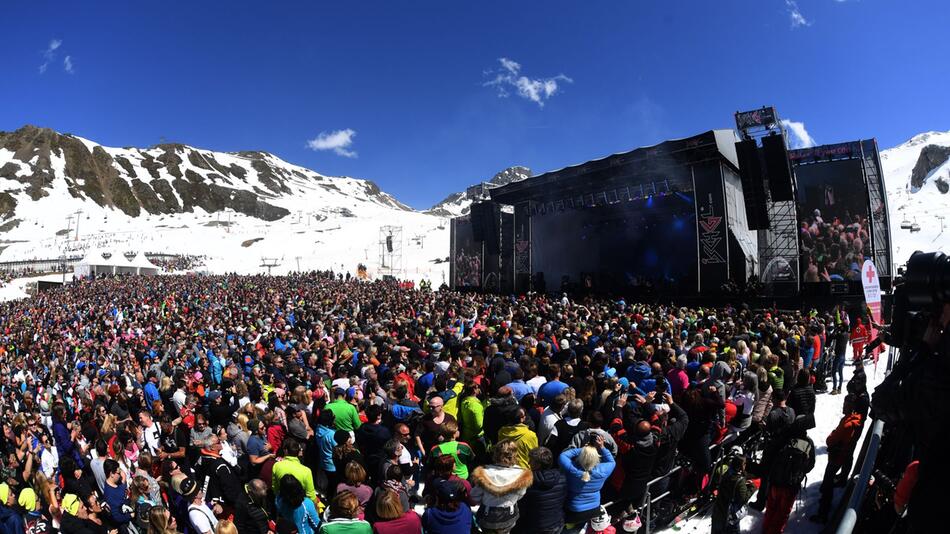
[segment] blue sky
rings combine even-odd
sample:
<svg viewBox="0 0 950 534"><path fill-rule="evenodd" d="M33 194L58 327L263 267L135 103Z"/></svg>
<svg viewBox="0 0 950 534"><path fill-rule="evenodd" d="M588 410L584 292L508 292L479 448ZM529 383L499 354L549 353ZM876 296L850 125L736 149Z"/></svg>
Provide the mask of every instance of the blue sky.
<svg viewBox="0 0 950 534"><path fill-rule="evenodd" d="M801 123L818 144L876 136L883 148L899 144L919 131L950 129L950 108L947 104L950 10L945 1L836 0L596 1L510 1L209 2L47 2L37 0L6 2L0 44L0 131L35 123L114 146L149 146L163 139L216 150L265 150L322 173L371 179L412 207L424 208L511 165L520 164L539 172L714 128L733 127L732 112L772 103L783 117Z"/></svg>

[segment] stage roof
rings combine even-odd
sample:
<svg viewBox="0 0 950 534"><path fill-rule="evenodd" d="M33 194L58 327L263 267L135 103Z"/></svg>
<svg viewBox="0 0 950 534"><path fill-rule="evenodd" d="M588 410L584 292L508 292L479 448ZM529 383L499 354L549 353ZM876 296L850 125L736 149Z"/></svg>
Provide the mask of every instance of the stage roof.
<svg viewBox="0 0 950 534"><path fill-rule="evenodd" d="M551 195L582 194L593 188L607 188L630 184L668 181L669 187L684 191L692 190L692 182L688 172L688 165L716 159L727 162L738 169L735 145L737 139L733 130L723 129L709 131L687 138L665 141L656 145L639 148L551 171L519 181L510 183L490 190L491 200L505 204L513 204L527 200L537 200Z"/></svg>

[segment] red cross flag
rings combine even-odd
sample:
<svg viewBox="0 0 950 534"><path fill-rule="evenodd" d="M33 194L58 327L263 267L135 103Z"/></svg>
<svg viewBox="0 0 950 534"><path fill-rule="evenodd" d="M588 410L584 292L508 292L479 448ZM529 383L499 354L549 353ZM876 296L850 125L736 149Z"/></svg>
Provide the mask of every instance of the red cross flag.
<svg viewBox="0 0 950 534"><path fill-rule="evenodd" d="M881 320L881 299L880 284L877 272L871 260L866 260L863 265L861 278L863 287L866 304L870 312L873 323L880 324ZM869 329L870 339L875 339L877 335L876 329L872 325ZM874 352L874 361L876 366L880 350L879 346Z"/></svg>

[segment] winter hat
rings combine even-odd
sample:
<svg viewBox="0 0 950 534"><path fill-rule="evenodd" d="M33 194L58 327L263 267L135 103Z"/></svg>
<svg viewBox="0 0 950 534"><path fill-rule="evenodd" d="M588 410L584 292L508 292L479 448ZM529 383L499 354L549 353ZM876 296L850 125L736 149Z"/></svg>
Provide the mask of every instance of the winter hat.
<svg viewBox="0 0 950 534"><path fill-rule="evenodd" d="M570 348L570 344L569 340L565 339L561 339L560 344L561 351L562 350L567 350Z"/></svg>
<svg viewBox="0 0 950 534"><path fill-rule="evenodd" d="M454 501L459 499L463 490L457 482L448 480L441 480L436 487L436 492L438 497L446 501Z"/></svg>
<svg viewBox="0 0 950 534"><path fill-rule="evenodd" d="M28 487L23 489L20 493L18 500L19 505L28 512L32 512L36 510L36 506L37 500L35 491L31 488Z"/></svg>
<svg viewBox="0 0 950 534"><path fill-rule="evenodd" d="M70 493L65 495L61 502L61 506L62 510L69 514L74 516L78 513L80 506L80 501L79 497L75 494Z"/></svg>

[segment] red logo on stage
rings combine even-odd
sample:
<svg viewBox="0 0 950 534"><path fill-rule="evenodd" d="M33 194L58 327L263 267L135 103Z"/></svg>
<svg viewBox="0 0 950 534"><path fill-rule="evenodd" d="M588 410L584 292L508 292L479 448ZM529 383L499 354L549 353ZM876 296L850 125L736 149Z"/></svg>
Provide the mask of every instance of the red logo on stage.
<svg viewBox="0 0 950 534"><path fill-rule="evenodd" d="M699 221L700 226L703 228L704 232L709 233L714 231L721 224L722 217L714 216L707 216Z"/></svg>

